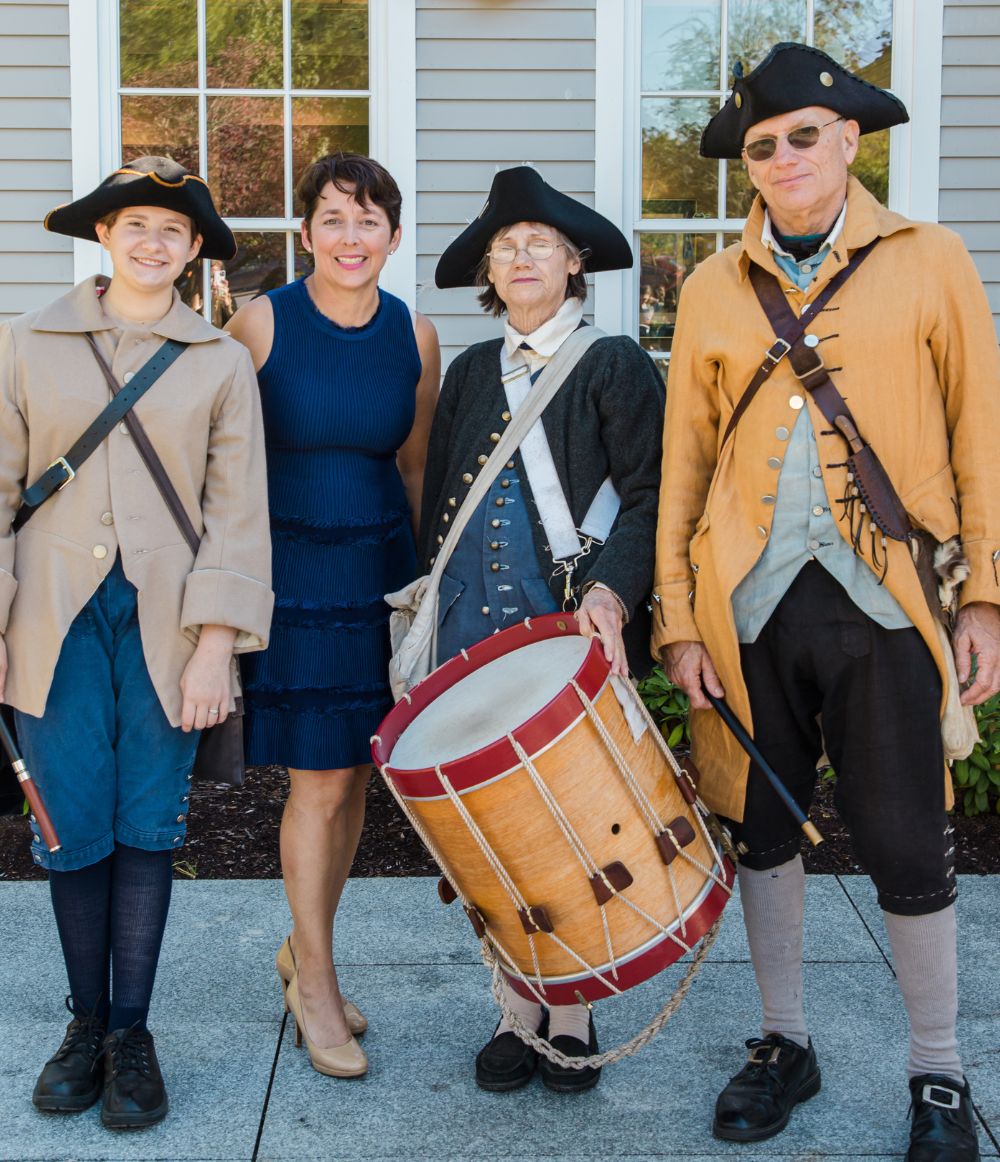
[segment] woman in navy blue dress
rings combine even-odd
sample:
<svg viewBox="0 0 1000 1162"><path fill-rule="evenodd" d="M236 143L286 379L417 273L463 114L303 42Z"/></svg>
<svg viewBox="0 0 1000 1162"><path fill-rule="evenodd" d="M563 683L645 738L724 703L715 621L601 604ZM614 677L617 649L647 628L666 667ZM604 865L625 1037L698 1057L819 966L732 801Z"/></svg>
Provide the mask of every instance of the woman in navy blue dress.
<svg viewBox="0 0 1000 1162"><path fill-rule="evenodd" d="M400 243L400 190L380 164L360 155L338 154L315 161L301 177L296 191L304 209L302 244L315 256L313 274L252 301L237 312L227 328L251 350L260 386L266 437L276 607L269 650L244 670L249 762L254 765L281 764L289 768L290 791L281 826L281 862L294 928L276 958L288 1006L296 1017L297 1044L304 1035L314 1069L332 1076L357 1076L367 1071L367 1058L355 1039L368 1025L360 1011L340 994L332 954L333 918L360 838L370 760L369 740L392 702L388 684L388 610L382 596L410 582L417 573L414 543L427 441L439 384L440 354L434 325L378 286L379 272Z"/></svg>

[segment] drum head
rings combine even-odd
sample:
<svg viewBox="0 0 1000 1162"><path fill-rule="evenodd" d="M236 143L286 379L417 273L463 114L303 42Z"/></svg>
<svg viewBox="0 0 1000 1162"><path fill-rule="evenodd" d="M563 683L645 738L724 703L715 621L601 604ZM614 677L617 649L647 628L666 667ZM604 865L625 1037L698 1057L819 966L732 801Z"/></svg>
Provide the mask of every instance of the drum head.
<svg viewBox="0 0 1000 1162"><path fill-rule="evenodd" d="M391 764L394 770L419 770L450 762L497 742L539 712L565 688L583 665L592 643L577 634L533 642L489 662L446 689L405 728L392 749Z"/></svg>

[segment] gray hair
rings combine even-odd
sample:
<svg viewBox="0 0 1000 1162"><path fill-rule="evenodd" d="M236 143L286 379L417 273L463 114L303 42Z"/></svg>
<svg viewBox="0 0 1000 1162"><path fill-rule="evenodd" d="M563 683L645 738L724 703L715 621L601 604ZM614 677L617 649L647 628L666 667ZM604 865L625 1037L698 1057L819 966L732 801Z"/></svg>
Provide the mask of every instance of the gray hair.
<svg viewBox="0 0 1000 1162"><path fill-rule="evenodd" d="M480 305L486 313L498 317L506 312L506 306L488 277L490 260L489 252L497 239L510 228L504 227L494 234L488 244L486 250L475 271L474 284L482 289L477 297ZM577 273L568 275L565 299L576 298L583 302L587 296L587 288L584 270L585 259L590 253L589 248L580 248L560 231L552 227L560 243L565 246L568 254L580 262L580 269Z"/></svg>

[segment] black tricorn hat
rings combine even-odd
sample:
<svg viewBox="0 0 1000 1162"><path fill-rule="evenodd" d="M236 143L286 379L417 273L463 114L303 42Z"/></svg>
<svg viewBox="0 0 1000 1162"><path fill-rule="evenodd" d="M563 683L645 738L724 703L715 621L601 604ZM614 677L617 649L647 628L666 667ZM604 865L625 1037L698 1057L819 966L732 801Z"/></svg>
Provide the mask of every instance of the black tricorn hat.
<svg viewBox="0 0 1000 1162"><path fill-rule="evenodd" d="M624 235L607 218L546 183L538 172L530 166L518 166L496 172L487 201L479 215L444 251L436 267L435 281L439 289L475 285L475 274L491 239L501 229L522 221L543 223L557 229L578 247L587 250L586 270L601 271L630 268L633 262L632 252Z"/></svg>
<svg viewBox="0 0 1000 1162"><path fill-rule="evenodd" d="M110 175L92 192L49 213L43 225L49 231L98 242L94 227L96 222L110 213L134 206L149 205L176 211L192 218L203 240L198 258L232 259L238 250L234 236L217 212L207 185L203 179L187 170L173 159L157 156L144 156L130 162Z"/></svg>
<svg viewBox="0 0 1000 1162"><path fill-rule="evenodd" d="M702 135L700 151L704 157L736 159L740 157L746 133L752 126L773 117L811 106L825 107L859 124L861 134L875 132L909 120L905 106L897 97L849 72L820 49L795 42L783 42L774 46L763 60L744 77L740 61L735 64L733 90L721 110L712 118Z"/></svg>

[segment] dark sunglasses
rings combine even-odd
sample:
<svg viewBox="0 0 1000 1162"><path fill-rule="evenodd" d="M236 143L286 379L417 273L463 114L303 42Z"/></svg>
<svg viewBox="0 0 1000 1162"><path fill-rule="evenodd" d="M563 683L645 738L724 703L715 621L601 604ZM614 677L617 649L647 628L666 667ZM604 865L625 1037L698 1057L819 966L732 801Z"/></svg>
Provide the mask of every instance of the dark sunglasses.
<svg viewBox="0 0 1000 1162"><path fill-rule="evenodd" d="M795 150L808 150L818 143L823 129L845 118L839 116L822 125L808 125L799 127L785 134L772 135L761 137L747 143L742 151L749 160L757 162L769 160L776 153L778 141L784 137Z"/></svg>

